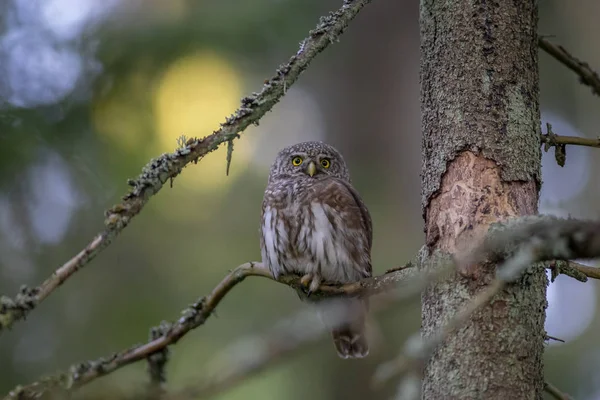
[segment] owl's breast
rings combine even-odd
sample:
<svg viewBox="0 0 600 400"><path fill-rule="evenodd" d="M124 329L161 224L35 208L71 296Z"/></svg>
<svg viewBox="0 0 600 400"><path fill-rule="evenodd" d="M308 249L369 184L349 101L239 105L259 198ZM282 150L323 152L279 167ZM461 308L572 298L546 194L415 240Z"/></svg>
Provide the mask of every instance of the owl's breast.
<svg viewBox="0 0 600 400"><path fill-rule="evenodd" d="M331 282L351 282L364 277L365 262L369 264L370 260L363 260L360 255L365 245L365 238L347 225L344 214L331 206L317 201L300 201L296 200L284 205L281 201L277 207L267 205L264 210L262 230L263 240L262 252L263 262L267 264L275 276L284 273L294 273L298 274L317 273L324 279Z"/></svg>
<svg viewBox="0 0 600 400"><path fill-rule="evenodd" d="M327 204L319 202L311 202L303 211L303 220L300 226L297 242L297 247L311 272L318 272L326 281L335 282L351 282L363 278L362 268L361 250L364 245L362 235L349 227L345 213Z"/></svg>

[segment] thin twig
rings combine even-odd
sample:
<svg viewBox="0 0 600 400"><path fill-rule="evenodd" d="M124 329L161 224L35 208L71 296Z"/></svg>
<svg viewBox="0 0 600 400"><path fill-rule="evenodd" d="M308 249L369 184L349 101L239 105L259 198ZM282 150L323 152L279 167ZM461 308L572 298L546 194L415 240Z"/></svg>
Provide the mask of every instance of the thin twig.
<svg viewBox="0 0 600 400"><path fill-rule="evenodd" d="M544 388L544 390L554 398L554 399L559 400L572 400L572 397L565 393L564 393L554 385L547 381L545 381Z"/></svg>
<svg viewBox="0 0 600 400"><path fill-rule="evenodd" d="M234 144L233 140L229 140L227 143L227 147L226 166L226 175L228 176L229 174L232 158L234 148Z"/></svg>
<svg viewBox="0 0 600 400"><path fill-rule="evenodd" d="M411 263L409 263L407 264L390 268L385 271L385 274L388 274L392 272L400 271L413 266Z"/></svg>
<svg viewBox="0 0 600 400"><path fill-rule="evenodd" d="M589 147L600 148L600 137L592 139L572 136L553 135L553 137L549 137L548 134L541 134L542 143L548 144L550 147L558 145L574 145L585 146Z"/></svg>
<svg viewBox="0 0 600 400"><path fill-rule="evenodd" d="M192 139L172 153L167 153L151 161L144 167L140 176L136 179L127 181L132 188L123 198L122 202L114 206L105 213L105 230L99 234L77 255L56 270L54 274L37 287L33 289L24 288L14 300L4 296L0 300L0 333L13 325L16 321L24 319L32 310L78 270L87 264L117 236L142 209L150 197L160 191L165 183L180 174L183 168L191 162L196 162L205 155L217 149L221 143L232 141L251 124L257 124L261 117L274 106L308 66L314 57L331 44L337 41L350 22L370 0L344 0L341 8L320 19L317 25L302 42L301 48L286 63L279 67L273 77L266 81L260 93L255 93L242 99L240 108L224 122L218 130L203 139Z"/></svg>
<svg viewBox="0 0 600 400"><path fill-rule="evenodd" d="M595 267L591 267L571 261L557 260L553 260L547 264L547 268L551 270L551 281L553 282L559 274L562 274L573 278L581 282L586 282L589 278L596 279L600 279L600 269Z"/></svg>
<svg viewBox="0 0 600 400"><path fill-rule="evenodd" d="M565 343L565 340L563 339L552 336L546 334L545 337L545 341L549 341L551 340L556 341L561 343Z"/></svg>
<svg viewBox="0 0 600 400"><path fill-rule="evenodd" d="M565 165L566 159L566 145L579 145L600 148L600 137L595 139L567 136L559 136L554 133L552 129L552 125L550 123L546 123L547 129L547 134L541 134L541 142L544 146L544 151L547 153L552 146L555 150L555 158L558 165L562 167Z"/></svg>
<svg viewBox="0 0 600 400"><path fill-rule="evenodd" d="M570 69L579 76L581 83L590 86L594 94L600 95L600 77L587 63L580 60L573 56L562 46L553 44L541 36L538 40L538 44L540 48Z"/></svg>
<svg viewBox="0 0 600 400"><path fill-rule="evenodd" d="M149 398L159 398L164 392L164 384L166 381L166 373L165 369L169 356L169 348L167 346L161 350L151 354L147 358L149 377L150 375L149 390ZM150 328L149 339L150 342L158 339L167 334L171 328L171 324L165 321L164 321L157 327Z"/></svg>
<svg viewBox="0 0 600 400"><path fill-rule="evenodd" d="M592 267L577 263L569 261L568 264L569 267L585 275L586 277L594 279L600 279L600 269L596 267Z"/></svg>

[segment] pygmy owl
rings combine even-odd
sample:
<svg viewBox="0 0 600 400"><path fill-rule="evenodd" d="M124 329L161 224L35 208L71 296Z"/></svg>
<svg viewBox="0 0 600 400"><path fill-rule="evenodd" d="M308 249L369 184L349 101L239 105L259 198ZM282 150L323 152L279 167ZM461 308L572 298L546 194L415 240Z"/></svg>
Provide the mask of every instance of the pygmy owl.
<svg viewBox="0 0 600 400"><path fill-rule="evenodd" d="M352 187L349 172L342 155L333 147L321 142L306 142L287 147L280 151L271 167L262 207L261 242L262 263L269 268L275 279L284 274L298 274L303 276L302 281L306 283L310 292L316 290L322 282L335 283L349 283L371 276L372 221L369 212L356 190ZM369 353L365 332L366 300L345 297L341 301L348 318L340 325L331 326L333 341L339 356L343 358L363 358ZM325 319L331 318L321 315Z"/></svg>

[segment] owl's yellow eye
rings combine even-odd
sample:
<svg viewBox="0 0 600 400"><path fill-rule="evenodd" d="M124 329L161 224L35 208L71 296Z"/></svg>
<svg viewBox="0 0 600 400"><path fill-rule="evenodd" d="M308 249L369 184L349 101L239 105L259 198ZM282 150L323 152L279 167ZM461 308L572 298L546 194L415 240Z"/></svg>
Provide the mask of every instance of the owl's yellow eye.
<svg viewBox="0 0 600 400"><path fill-rule="evenodd" d="M327 169L329 168L331 164L329 160L327 159L322 159L321 162L320 161L322 167Z"/></svg>
<svg viewBox="0 0 600 400"><path fill-rule="evenodd" d="M292 159L292 164L295 166L299 166L301 165L303 161L302 157L297 156Z"/></svg>

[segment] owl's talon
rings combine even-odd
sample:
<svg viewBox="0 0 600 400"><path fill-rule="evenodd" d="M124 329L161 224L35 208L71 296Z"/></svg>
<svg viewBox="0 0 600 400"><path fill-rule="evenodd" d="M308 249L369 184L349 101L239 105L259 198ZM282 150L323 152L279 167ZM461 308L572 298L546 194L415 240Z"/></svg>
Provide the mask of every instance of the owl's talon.
<svg viewBox="0 0 600 400"><path fill-rule="evenodd" d="M309 293L311 293L316 292L319 288L321 284L322 280L320 276L316 275L314 275L310 284L309 289Z"/></svg>
<svg viewBox="0 0 600 400"><path fill-rule="evenodd" d="M318 290L321 284L322 278L318 275L308 273L301 277L300 282L301 287L305 292L308 298L312 293Z"/></svg>
<svg viewBox="0 0 600 400"><path fill-rule="evenodd" d="M305 275L301 277L300 282L301 285L305 288L309 288L310 285L313 278L312 274L305 274Z"/></svg>

